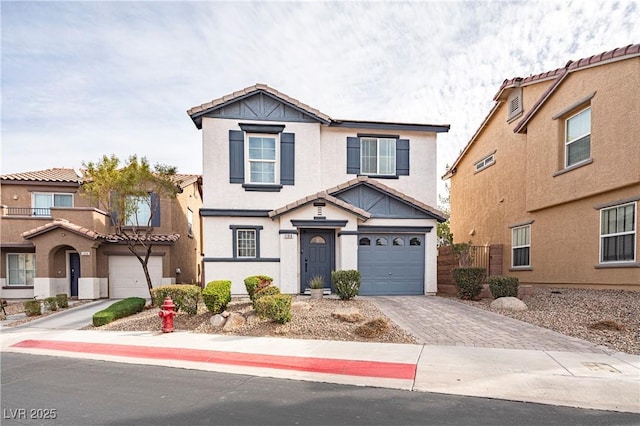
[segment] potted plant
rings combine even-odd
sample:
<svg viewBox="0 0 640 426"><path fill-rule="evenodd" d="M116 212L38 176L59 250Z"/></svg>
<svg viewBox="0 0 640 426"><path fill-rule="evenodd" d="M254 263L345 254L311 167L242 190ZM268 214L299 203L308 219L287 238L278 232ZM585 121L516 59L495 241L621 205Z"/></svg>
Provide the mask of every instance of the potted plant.
<svg viewBox="0 0 640 426"><path fill-rule="evenodd" d="M324 291L324 276L317 275L310 278L309 284L311 291L311 299L322 299Z"/></svg>

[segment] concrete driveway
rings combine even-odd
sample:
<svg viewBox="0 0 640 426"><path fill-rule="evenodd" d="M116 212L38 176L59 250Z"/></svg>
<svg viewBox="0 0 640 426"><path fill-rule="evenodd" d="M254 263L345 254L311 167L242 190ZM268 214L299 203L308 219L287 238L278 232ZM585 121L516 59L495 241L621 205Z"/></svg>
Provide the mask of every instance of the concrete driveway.
<svg viewBox="0 0 640 426"><path fill-rule="evenodd" d="M106 308L117 301L112 299L103 299L91 302L63 311L37 319L28 322L14 327L2 327L2 333L19 332L32 329L71 330L76 330L92 324L92 318L95 313Z"/></svg>

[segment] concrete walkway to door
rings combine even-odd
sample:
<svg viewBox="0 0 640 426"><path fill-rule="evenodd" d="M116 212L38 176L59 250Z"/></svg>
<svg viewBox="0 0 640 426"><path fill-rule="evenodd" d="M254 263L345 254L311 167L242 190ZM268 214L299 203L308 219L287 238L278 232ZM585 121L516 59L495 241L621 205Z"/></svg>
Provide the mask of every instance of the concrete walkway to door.
<svg viewBox="0 0 640 426"><path fill-rule="evenodd" d="M386 296L364 297L360 296L376 306L395 323L412 334L420 344L434 345L514 349L596 353L611 353L615 351L578 338L571 337L540 327L482 309L473 307L444 297L434 296Z"/></svg>

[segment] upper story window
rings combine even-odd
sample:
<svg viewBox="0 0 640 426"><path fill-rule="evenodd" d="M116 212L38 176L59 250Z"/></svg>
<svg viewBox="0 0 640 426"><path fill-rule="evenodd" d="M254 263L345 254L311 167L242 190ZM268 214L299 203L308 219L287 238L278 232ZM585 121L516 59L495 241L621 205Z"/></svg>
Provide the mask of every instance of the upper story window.
<svg viewBox="0 0 640 426"><path fill-rule="evenodd" d="M633 262L636 258L636 227L637 203L634 202L600 210L600 219L601 223L600 236L600 262L604 263L613 262Z"/></svg>
<svg viewBox="0 0 640 426"><path fill-rule="evenodd" d="M151 194L144 196L133 196L127 197L126 215L125 226L149 226L151 218L151 207L152 199Z"/></svg>
<svg viewBox="0 0 640 426"><path fill-rule="evenodd" d="M32 196L33 216L51 216L50 207L62 207L73 208L73 194L63 193L33 193Z"/></svg>
<svg viewBox="0 0 640 426"><path fill-rule="evenodd" d="M525 226L517 227L512 229L512 267L516 268L521 267L527 267L531 266L530 257L530 239L531 225L527 225Z"/></svg>
<svg viewBox="0 0 640 426"><path fill-rule="evenodd" d="M191 208L187 208L187 228L188 226L187 233L188 237L193 238L193 212Z"/></svg>
<svg viewBox="0 0 640 426"><path fill-rule="evenodd" d="M591 107L589 107L566 119L565 126L565 168L587 160L591 157L590 148L591 124Z"/></svg>
<svg viewBox="0 0 640 426"><path fill-rule="evenodd" d="M247 157L248 161L247 179L249 183L260 184L273 184L277 183L278 170L277 163L277 137L274 135L247 135L248 145L248 153Z"/></svg>
<svg viewBox="0 0 640 426"><path fill-rule="evenodd" d="M361 159L360 170L362 174L373 175L396 175L396 139L388 138L377 138L363 137L361 140L361 147L360 151Z"/></svg>
<svg viewBox="0 0 640 426"><path fill-rule="evenodd" d="M475 164L475 171L478 172L494 164L495 162L495 152L494 152L476 163Z"/></svg>

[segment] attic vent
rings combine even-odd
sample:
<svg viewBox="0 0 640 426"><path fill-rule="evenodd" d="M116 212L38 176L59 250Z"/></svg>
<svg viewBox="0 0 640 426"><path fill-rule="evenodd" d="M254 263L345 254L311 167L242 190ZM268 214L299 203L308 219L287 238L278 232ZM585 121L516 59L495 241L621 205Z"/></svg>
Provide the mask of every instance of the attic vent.
<svg viewBox="0 0 640 426"><path fill-rule="evenodd" d="M508 98L507 104L508 108L508 114L507 121L510 121L514 119L518 116L523 112L522 99L522 88L515 88L510 94Z"/></svg>

